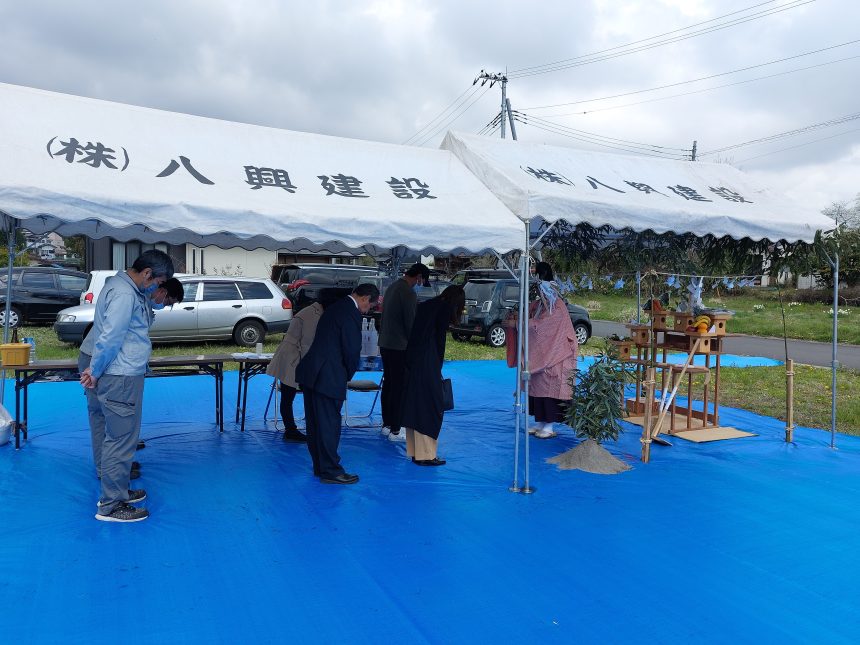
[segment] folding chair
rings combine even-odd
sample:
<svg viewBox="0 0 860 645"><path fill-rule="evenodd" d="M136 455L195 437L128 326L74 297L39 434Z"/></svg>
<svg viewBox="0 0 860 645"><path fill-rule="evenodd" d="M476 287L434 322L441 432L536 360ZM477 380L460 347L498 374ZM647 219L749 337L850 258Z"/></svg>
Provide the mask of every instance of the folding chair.
<svg viewBox="0 0 860 645"><path fill-rule="evenodd" d="M275 392L280 390L280 382L278 378L274 378L271 387L264 413L264 423L268 421L268 412L271 406L273 410L273 418L275 430L279 430L279 422L281 421L279 411L279 398L278 401L278 405L272 406L272 402ZM297 422L305 420L303 416L294 417ZM302 392L301 388L299 387L296 394L301 394Z"/></svg>
<svg viewBox="0 0 860 645"><path fill-rule="evenodd" d="M367 379L360 379L352 380L347 383L347 391L344 406L343 425L348 428L382 428L381 421L379 424L351 425L351 419L370 419L374 412L376 404L380 394L384 376L378 382ZM349 392L362 392L367 393L374 392L374 398L370 409L367 414L350 417L349 412Z"/></svg>

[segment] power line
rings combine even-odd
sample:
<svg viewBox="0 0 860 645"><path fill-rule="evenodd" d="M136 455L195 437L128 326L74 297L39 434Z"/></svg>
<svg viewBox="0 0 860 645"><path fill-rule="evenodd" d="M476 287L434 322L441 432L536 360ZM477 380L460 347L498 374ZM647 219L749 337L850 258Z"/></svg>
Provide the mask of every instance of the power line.
<svg viewBox="0 0 860 645"><path fill-rule="evenodd" d="M606 136L591 132L568 127L561 124L550 121L546 119L515 110L514 113L521 117L520 121L527 124L530 122L561 129L577 136L592 138L599 141L615 144L625 145L629 147L638 148L657 153L677 156L678 153L684 153L685 155L691 151L685 148L669 147Z"/></svg>
<svg viewBox="0 0 860 645"><path fill-rule="evenodd" d="M462 103L461 98L463 101L468 100L468 97L464 98L465 95L469 93L473 93L478 90L472 86L470 86L457 97L441 112L406 140L402 142L402 145L407 145L422 134L425 130L431 127L436 121L444 116L448 112L454 108L455 104Z"/></svg>
<svg viewBox="0 0 860 645"><path fill-rule="evenodd" d="M815 2L817 0L792 0L792 2L757 13L746 16L704 29L698 31L626 50L603 55L599 52L540 66L536 66L535 71L526 71L512 72L508 74L508 79L520 78L578 67L635 53L678 42L735 26ZM629 46L636 43L625 45L603 51L609 52L613 50ZM656 36L645 40L657 38Z"/></svg>
<svg viewBox="0 0 860 645"><path fill-rule="evenodd" d="M529 120L524 118L519 114L515 112L514 117L515 121L549 132L587 143L639 155L661 158L687 158L677 154L671 155L655 149L659 147L647 148L635 147L631 145L625 145L613 142L608 138L599 139L594 137L585 136L575 132L571 132L569 128L565 128L551 123L545 123L539 120ZM642 144L644 147L648 144Z"/></svg>
<svg viewBox="0 0 860 645"><path fill-rule="evenodd" d="M856 39L848 42L826 47L779 59L728 71L718 73L703 77L678 82L655 87L611 95L597 98L547 105L523 108L527 110L547 109L600 101L650 92L702 81L742 72L779 63L849 45L859 43L860 39Z"/></svg>
<svg viewBox="0 0 860 645"><path fill-rule="evenodd" d="M805 143L776 150L740 160L734 163L742 163L781 152L807 146L812 144L846 135L851 133L860 131L860 128L855 128L846 131L825 137L819 138Z"/></svg>
<svg viewBox="0 0 860 645"><path fill-rule="evenodd" d="M433 131L421 137L415 141L415 145L421 146L425 144L441 132L449 127L461 117L478 101L489 91L490 87L486 87L483 91L476 95L474 94L470 96L471 102L462 104L458 109L458 111L452 112L452 114Z"/></svg>
<svg viewBox="0 0 860 645"><path fill-rule="evenodd" d="M545 116L552 118L576 115L581 115L618 109L692 95L768 79L817 68L841 62L858 59L860 55L856 55L799 68L753 78L685 92L617 105L585 110L546 115Z"/></svg>
<svg viewBox="0 0 860 645"><path fill-rule="evenodd" d="M768 142L828 127L860 119L860 113L855 113L826 121L802 127L797 129L771 135L757 139L719 148L702 153L702 156L724 152L745 146Z"/></svg>
<svg viewBox="0 0 860 645"><path fill-rule="evenodd" d="M690 29L719 20L724 18L769 4L773 4L776 0L770 0L707 20L684 27L646 38L610 48L571 58L560 60L545 64L515 69L510 72L512 74L517 74L542 68L548 66L561 64L586 58L613 51L659 38Z"/></svg>
<svg viewBox="0 0 860 645"><path fill-rule="evenodd" d="M501 111L496 114L496 115L493 119L482 127L477 133L479 135L485 134L488 130L492 128L496 125L500 123L502 116Z"/></svg>

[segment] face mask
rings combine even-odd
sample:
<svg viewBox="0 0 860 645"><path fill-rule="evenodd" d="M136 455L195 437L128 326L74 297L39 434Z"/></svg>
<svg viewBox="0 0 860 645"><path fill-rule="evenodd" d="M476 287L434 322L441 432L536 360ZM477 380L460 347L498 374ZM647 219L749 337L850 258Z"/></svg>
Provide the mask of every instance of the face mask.
<svg viewBox="0 0 860 645"><path fill-rule="evenodd" d="M159 286L157 283L153 283L153 284L146 288L142 290L142 293L147 296L152 294L158 287Z"/></svg>
<svg viewBox="0 0 860 645"><path fill-rule="evenodd" d="M151 308L154 310L158 311L164 309L166 305L163 303L158 303L153 301L152 303L151 301Z"/></svg>

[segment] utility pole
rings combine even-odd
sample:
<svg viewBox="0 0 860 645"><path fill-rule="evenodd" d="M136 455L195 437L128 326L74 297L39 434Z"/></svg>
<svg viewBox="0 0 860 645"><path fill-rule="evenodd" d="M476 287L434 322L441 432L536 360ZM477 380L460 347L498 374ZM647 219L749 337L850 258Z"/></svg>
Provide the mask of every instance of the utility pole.
<svg viewBox="0 0 860 645"><path fill-rule="evenodd" d="M514 120L512 114L511 104L509 99L506 99L506 106L508 117L510 122L511 132L513 140L517 141L516 129L515 131Z"/></svg>
<svg viewBox="0 0 860 645"><path fill-rule="evenodd" d="M502 92L500 113L501 119L500 128L501 138L504 139L506 135L506 114L510 119L511 129L513 137L516 140L515 132L512 118L510 112L510 103L507 99L506 90L508 79L503 73L490 74L481 69L481 73L473 80L473 86L478 80L482 80L481 85L485 85L488 80L491 88L496 82L500 83Z"/></svg>
<svg viewBox="0 0 860 645"><path fill-rule="evenodd" d="M691 161L696 161L697 145L697 141L694 140L692 145L691 156Z"/></svg>

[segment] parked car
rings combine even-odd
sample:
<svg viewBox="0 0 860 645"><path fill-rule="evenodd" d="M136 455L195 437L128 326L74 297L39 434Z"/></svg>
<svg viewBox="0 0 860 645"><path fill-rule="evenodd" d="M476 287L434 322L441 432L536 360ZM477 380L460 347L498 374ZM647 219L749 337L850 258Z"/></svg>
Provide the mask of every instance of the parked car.
<svg viewBox="0 0 860 645"><path fill-rule="evenodd" d="M95 304L99 294L104 286L106 280L110 277L117 274L118 270L94 270L89 272L86 285L80 295L80 304ZM182 273L175 273L173 276L179 278L190 274Z"/></svg>
<svg viewBox="0 0 860 645"><path fill-rule="evenodd" d="M117 273L117 270L94 270L89 272L86 284L80 295L80 300L79 304L95 304L98 295L103 287L106 280Z"/></svg>
<svg viewBox="0 0 860 645"><path fill-rule="evenodd" d="M463 286L469 281L481 279L507 279L513 277L510 271L502 269L476 268L472 269L467 269L459 271L453 276L452 283Z"/></svg>
<svg viewBox="0 0 860 645"><path fill-rule="evenodd" d="M358 284L368 283L373 284L379 289L380 295L376 307L368 314L373 317L376 322L377 329L379 328L382 312L384 308L384 295L387 288L397 279L389 276L366 276L359 279ZM437 280L432 277L426 286L416 286L415 290L417 297L419 303L430 299L442 293L451 282L444 280Z"/></svg>
<svg viewBox="0 0 860 645"><path fill-rule="evenodd" d="M451 326L452 336L458 340L466 340L475 335L482 337L489 346L500 347L506 343L506 329L501 323L512 309L516 308L519 302L519 283L513 279L494 279L480 278L467 281L463 287L466 294L466 308L459 324ZM582 306L566 303L579 345L586 343L592 333L592 327L588 311Z"/></svg>
<svg viewBox="0 0 860 645"><path fill-rule="evenodd" d="M309 263L303 264L275 265L272 269L272 279L286 293L292 304L294 313L315 302L321 302L325 305L338 298L349 294L362 278L370 276L384 276L383 271L373 267L338 264Z"/></svg>
<svg viewBox="0 0 860 645"><path fill-rule="evenodd" d="M14 267L12 273L12 292L10 316L10 327L16 327L23 322L38 323L51 323L59 311L78 302L80 294L87 282L87 274L79 271L54 267ZM7 286L7 274L5 270L0 276L0 325L5 324L5 309Z"/></svg>
<svg viewBox="0 0 860 645"><path fill-rule="evenodd" d="M149 334L153 340L169 342L179 341L232 340L238 345L252 347L263 341L267 333L280 333L288 329L292 316L292 307L288 298L270 279L211 276L184 276L178 278L185 288L184 302L157 312ZM54 328L61 341L79 344L90 330L94 321L95 305L89 303L65 309L57 313Z"/></svg>

